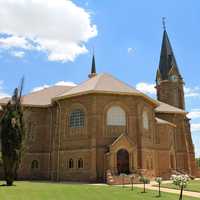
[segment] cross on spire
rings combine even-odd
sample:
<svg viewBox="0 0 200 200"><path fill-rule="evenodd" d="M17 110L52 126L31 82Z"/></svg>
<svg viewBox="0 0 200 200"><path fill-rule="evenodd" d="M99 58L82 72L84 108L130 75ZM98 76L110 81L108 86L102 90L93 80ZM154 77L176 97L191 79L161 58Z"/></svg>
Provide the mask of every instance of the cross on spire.
<svg viewBox="0 0 200 200"><path fill-rule="evenodd" d="M166 22L165 24L166 17L162 17L162 21L163 29L166 30Z"/></svg>

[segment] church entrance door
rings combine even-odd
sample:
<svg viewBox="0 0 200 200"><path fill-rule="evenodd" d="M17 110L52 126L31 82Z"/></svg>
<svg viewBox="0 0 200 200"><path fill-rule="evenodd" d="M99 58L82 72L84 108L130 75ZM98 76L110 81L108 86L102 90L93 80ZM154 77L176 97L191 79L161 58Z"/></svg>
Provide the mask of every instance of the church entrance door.
<svg viewBox="0 0 200 200"><path fill-rule="evenodd" d="M117 166L118 174L123 173L129 174L129 155L128 151L124 149L120 149L117 153Z"/></svg>

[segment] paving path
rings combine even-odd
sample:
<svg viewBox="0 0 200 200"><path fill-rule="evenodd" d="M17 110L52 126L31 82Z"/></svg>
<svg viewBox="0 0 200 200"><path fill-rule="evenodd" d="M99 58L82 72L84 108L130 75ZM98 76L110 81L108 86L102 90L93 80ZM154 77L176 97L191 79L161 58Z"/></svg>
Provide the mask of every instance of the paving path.
<svg viewBox="0 0 200 200"><path fill-rule="evenodd" d="M193 192L189 191L185 191L184 190L183 195L187 196L200 198L200 192ZM163 188L161 188L161 191L164 192L178 194L180 194L180 191L175 189ZM153 186L157 184L156 182L152 181L151 183L146 185L146 189L153 190L158 190L158 188L159 187ZM141 184L135 184L134 187L143 188L143 185ZM169 183L172 181L165 181L162 183Z"/></svg>
<svg viewBox="0 0 200 200"><path fill-rule="evenodd" d="M200 192L194 192L188 191L184 191L183 194L185 196L195 197L200 198ZM180 191L175 189L163 188L161 188L161 191L164 192L176 194L180 194ZM153 190L158 190L158 187L154 186L158 184L154 181L150 181L152 182L150 184L146 184L146 189ZM135 184L132 186L139 188L143 188L143 184ZM166 183L170 183L173 181L163 181L164 185ZM104 186L108 184L103 184L99 183L101 184L91 184L94 185L104 185ZM126 185L124 186L131 187L130 183L129 185ZM116 186L121 186L122 188L122 185L118 185Z"/></svg>

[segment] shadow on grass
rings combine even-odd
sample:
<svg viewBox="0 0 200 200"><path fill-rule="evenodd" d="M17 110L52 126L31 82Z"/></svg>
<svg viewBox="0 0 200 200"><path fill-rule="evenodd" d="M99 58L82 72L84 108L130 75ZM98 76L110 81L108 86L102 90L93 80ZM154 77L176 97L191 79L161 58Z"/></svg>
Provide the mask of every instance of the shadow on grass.
<svg viewBox="0 0 200 200"><path fill-rule="evenodd" d="M159 195L161 196L157 195L154 197L158 198L161 198L163 196Z"/></svg>
<svg viewBox="0 0 200 200"><path fill-rule="evenodd" d="M13 185L1 184L0 187L10 187L15 186L17 185Z"/></svg>

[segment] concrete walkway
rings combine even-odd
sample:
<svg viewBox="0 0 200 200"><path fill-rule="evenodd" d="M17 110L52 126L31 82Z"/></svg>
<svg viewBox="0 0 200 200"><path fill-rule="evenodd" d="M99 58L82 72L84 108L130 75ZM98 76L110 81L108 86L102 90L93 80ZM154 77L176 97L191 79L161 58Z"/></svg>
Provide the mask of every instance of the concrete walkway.
<svg viewBox="0 0 200 200"><path fill-rule="evenodd" d="M199 198L200 198L200 192L199 192L183 191L183 195L186 196L194 197ZM180 190L165 188L161 188L161 191L164 192L175 194L180 194ZM146 184L146 189L153 190L154 190L158 191L158 187L154 186L158 184L154 181L150 181L152 182L150 184ZM133 187L142 188L143 188L143 184L134 184ZM103 186L104 184L104 186L108 184L96 183L95 184L91 184L94 185ZM170 183L173 181L163 181L163 184ZM129 185L124 185L127 187L131 187L130 183ZM114 186L118 186L122 187L122 185L112 185Z"/></svg>
<svg viewBox="0 0 200 200"><path fill-rule="evenodd" d="M200 192L199 192L183 191L183 195L186 196L195 197L200 198ZM165 188L161 188L161 191L164 192L176 194L180 194L180 190ZM158 190L158 187L157 187L153 185L157 185L157 183L153 181L151 183L146 185L146 189L153 190ZM134 187L143 188L143 184L135 184ZM170 181L164 181L163 184L172 182ZM129 186L131 185L127 185L125 186Z"/></svg>

